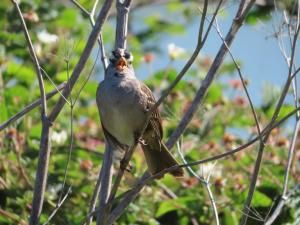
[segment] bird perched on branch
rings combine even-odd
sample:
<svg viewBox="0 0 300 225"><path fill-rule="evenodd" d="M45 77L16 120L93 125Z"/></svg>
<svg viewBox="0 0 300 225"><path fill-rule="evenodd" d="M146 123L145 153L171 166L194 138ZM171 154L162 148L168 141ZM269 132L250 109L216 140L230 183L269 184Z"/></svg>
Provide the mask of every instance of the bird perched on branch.
<svg viewBox="0 0 300 225"><path fill-rule="evenodd" d="M144 132L140 138L140 135L147 121L147 113L156 102L151 90L143 83L136 78L134 72L132 65L133 58L131 54L123 49L118 48L112 52L112 56L110 59L110 63L106 71L104 81L101 82L97 90L96 98L105 138L110 140L114 146L114 150L113 154L115 159L121 160L125 151L138 142L139 142L143 150L149 171L153 175L165 169L178 164L162 141L163 133L161 119L159 112L156 108L151 115L149 122ZM178 168L170 172L173 176L178 177L184 176L182 168Z"/></svg>

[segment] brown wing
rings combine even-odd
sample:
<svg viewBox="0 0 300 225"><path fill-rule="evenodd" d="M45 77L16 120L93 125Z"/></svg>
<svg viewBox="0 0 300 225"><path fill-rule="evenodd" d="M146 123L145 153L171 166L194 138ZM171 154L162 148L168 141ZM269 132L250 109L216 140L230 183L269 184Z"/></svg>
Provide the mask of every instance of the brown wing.
<svg viewBox="0 0 300 225"><path fill-rule="evenodd" d="M160 138L160 140L162 139L163 135L162 122L160 114L158 110L158 108L156 108L151 115L150 122L149 121L150 126L148 126L147 130L152 128L154 131L156 136ZM147 97L147 104L145 110L145 111L149 111L155 105L156 101L153 95L151 90L143 83L141 81L141 87L142 91Z"/></svg>

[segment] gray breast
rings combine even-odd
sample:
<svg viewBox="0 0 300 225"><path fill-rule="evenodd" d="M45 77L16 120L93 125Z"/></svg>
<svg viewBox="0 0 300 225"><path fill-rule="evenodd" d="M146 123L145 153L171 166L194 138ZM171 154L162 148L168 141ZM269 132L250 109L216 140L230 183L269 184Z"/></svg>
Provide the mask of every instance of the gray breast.
<svg viewBox="0 0 300 225"><path fill-rule="evenodd" d="M117 139L120 143L125 144L129 146L134 144L134 135L142 129L146 119L145 112L143 108L143 102L145 102L144 96L140 94L140 84L137 79L112 77L110 80L106 79L101 83L97 95L98 99L97 100L100 106L100 114L103 125L107 131Z"/></svg>

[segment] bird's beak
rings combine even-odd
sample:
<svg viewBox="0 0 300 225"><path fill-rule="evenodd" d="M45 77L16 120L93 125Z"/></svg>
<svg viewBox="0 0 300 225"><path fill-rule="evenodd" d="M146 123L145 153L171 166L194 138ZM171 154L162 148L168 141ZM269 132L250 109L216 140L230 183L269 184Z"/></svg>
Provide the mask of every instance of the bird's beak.
<svg viewBox="0 0 300 225"><path fill-rule="evenodd" d="M117 61L116 66L117 70L123 70L125 66L126 68L128 64L127 63L126 59L123 57L122 57Z"/></svg>

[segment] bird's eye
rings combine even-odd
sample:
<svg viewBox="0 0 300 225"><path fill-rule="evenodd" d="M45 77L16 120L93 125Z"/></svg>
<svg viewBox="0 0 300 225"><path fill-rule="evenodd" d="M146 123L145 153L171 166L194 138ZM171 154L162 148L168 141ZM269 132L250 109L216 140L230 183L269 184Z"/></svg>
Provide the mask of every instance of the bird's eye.
<svg viewBox="0 0 300 225"><path fill-rule="evenodd" d="M124 54L124 57L128 60L126 61L130 64L132 64L133 60L133 56L130 52L126 51Z"/></svg>
<svg viewBox="0 0 300 225"><path fill-rule="evenodd" d="M119 58L120 56L118 52L116 51L112 51L112 55L116 58Z"/></svg>
<svg viewBox="0 0 300 225"><path fill-rule="evenodd" d="M126 59L130 59L132 57L131 53L130 53L126 51L124 54L124 55Z"/></svg>
<svg viewBox="0 0 300 225"><path fill-rule="evenodd" d="M110 63L115 64L116 63L116 59L112 57L110 58L109 59Z"/></svg>

